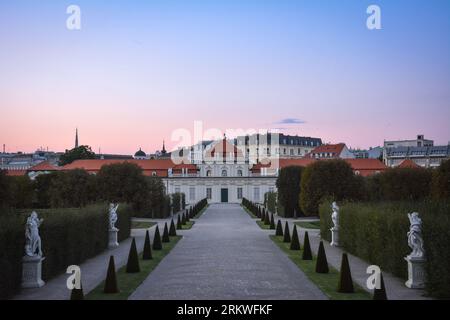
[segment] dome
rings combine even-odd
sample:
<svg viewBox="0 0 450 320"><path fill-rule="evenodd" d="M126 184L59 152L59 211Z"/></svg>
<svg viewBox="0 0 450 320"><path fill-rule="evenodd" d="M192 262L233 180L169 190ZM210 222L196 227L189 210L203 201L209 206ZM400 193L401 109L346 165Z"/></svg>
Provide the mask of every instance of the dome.
<svg viewBox="0 0 450 320"><path fill-rule="evenodd" d="M141 149L141 147L135 154L134 156L137 157L146 157L145 151L144 153Z"/></svg>

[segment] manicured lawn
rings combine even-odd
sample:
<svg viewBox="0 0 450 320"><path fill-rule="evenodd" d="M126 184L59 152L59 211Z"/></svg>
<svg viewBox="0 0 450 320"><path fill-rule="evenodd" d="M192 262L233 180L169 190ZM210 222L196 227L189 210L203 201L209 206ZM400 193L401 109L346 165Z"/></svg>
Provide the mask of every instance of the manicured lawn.
<svg viewBox="0 0 450 320"><path fill-rule="evenodd" d="M320 274L315 272L316 257L315 255L313 260L302 260L301 255L303 251L293 251L289 249L290 243L282 243L282 237L271 235L270 237L289 257L306 275L317 287L332 300L368 300L372 299L371 295L356 284L354 282L355 293L350 294L346 293L340 293L336 290L338 286L339 278L339 272L329 265L329 274Z"/></svg>
<svg viewBox="0 0 450 320"><path fill-rule="evenodd" d="M259 220L256 221L256 222L259 226L260 228L265 229L270 229L270 225L265 225L264 222L259 219Z"/></svg>
<svg viewBox="0 0 450 320"><path fill-rule="evenodd" d="M163 243L163 250L152 250L153 260L142 260L142 254L139 255L140 261L139 259L141 271L138 273L125 273L126 265L121 268L117 271L117 281L120 292L116 294L103 294L104 282L100 283L96 288L86 295L85 299L94 300L126 300L148 276L161 261L175 246L182 236L177 236L175 237L171 237L169 243ZM107 268L107 264L105 264L105 275Z"/></svg>
<svg viewBox="0 0 450 320"><path fill-rule="evenodd" d="M132 221L131 226L132 229L147 229L155 225L156 223L156 222L138 221Z"/></svg>
<svg viewBox="0 0 450 320"><path fill-rule="evenodd" d="M190 220L188 223L187 221L185 225L182 225L182 230L186 230L191 229L195 222L195 221Z"/></svg>
<svg viewBox="0 0 450 320"><path fill-rule="evenodd" d="M304 221L306 222L295 222L296 225L303 228L310 229L320 229L320 221L314 221L308 222Z"/></svg>

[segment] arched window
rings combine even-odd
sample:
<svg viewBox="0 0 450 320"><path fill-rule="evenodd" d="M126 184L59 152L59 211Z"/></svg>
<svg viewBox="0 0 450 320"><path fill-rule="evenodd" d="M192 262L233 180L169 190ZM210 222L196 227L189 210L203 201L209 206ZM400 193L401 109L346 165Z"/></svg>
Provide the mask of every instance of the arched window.
<svg viewBox="0 0 450 320"><path fill-rule="evenodd" d="M243 172L240 168L238 171L237 169L237 176L242 177L243 176Z"/></svg>
<svg viewBox="0 0 450 320"><path fill-rule="evenodd" d="M221 172L222 177L227 177L227 170L222 170L222 174Z"/></svg>
<svg viewBox="0 0 450 320"><path fill-rule="evenodd" d="M206 172L206 176L209 177L211 176L211 170L207 170Z"/></svg>

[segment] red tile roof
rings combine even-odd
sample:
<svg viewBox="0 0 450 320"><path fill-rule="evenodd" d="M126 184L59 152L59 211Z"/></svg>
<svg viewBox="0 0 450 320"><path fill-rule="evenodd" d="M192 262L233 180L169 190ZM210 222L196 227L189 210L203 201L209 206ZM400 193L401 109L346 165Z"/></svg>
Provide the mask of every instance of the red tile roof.
<svg viewBox="0 0 450 320"><path fill-rule="evenodd" d="M60 168L51 164L47 161L44 161L28 169L27 171L55 171L60 170Z"/></svg>
<svg viewBox="0 0 450 320"><path fill-rule="evenodd" d="M345 144L344 143L340 143L338 144L324 144L322 145L317 147L311 151L309 155L321 153L332 153L336 155L336 156L340 154L343 150L345 146Z"/></svg>
<svg viewBox="0 0 450 320"><path fill-rule="evenodd" d="M6 171L6 175L9 176L22 176L26 175L27 171L28 170L4 170Z"/></svg>
<svg viewBox="0 0 450 320"><path fill-rule="evenodd" d="M343 159L348 163L349 163L354 170L386 170L387 166L383 163L377 159Z"/></svg>
<svg viewBox="0 0 450 320"><path fill-rule="evenodd" d="M170 159L155 159L145 160L127 159L123 160L117 159L94 159L92 160L77 160L69 164L62 167L62 170L70 170L78 168L94 173L98 172L104 164L105 165L128 162L136 164L141 167L145 175L152 175L154 171L159 176L164 177L168 175L167 169L172 168L174 173L181 172L181 169L188 169L189 173L197 173L197 167L192 164L176 164Z"/></svg>
<svg viewBox="0 0 450 320"><path fill-rule="evenodd" d="M404 159L406 160L402 161L398 167L401 168L420 168L420 166L418 165L413 161L409 159Z"/></svg>

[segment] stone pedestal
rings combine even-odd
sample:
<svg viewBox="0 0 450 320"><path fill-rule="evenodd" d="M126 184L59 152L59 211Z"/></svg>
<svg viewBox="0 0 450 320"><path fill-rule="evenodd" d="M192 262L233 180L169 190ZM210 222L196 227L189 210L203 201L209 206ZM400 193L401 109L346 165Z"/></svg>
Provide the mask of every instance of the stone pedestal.
<svg viewBox="0 0 450 320"><path fill-rule="evenodd" d="M108 248L110 249L115 248L119 246L118 239L118 229L110 229L109 232L109 241Z"/></svg>
<svg viewBox="0 0 450 320"><path fill-rule="evenodd" d="M417 289L423 289L425 286L425 258L420 258L407 256L405 259L408 264L408 279L405 284L408 288Z"/></svg>
<svg viewBox="0 0 450 320"><path fill-rule="evenodd" d="M332 240L330 244L331 246L335 246L338 247L339 245L339 230L336 228L334 227L330 229L332 237L331 238Z"/></svg>
<svg viewBox="0 0 450 320"><path fill-rule="evenodd" d="M21 287L26 289L27 288L38 288L42 287L45 283L42 279L42 262L45 258L38 256L24 256L22 259L23 270L22 271L22 280Z"/></svg>

